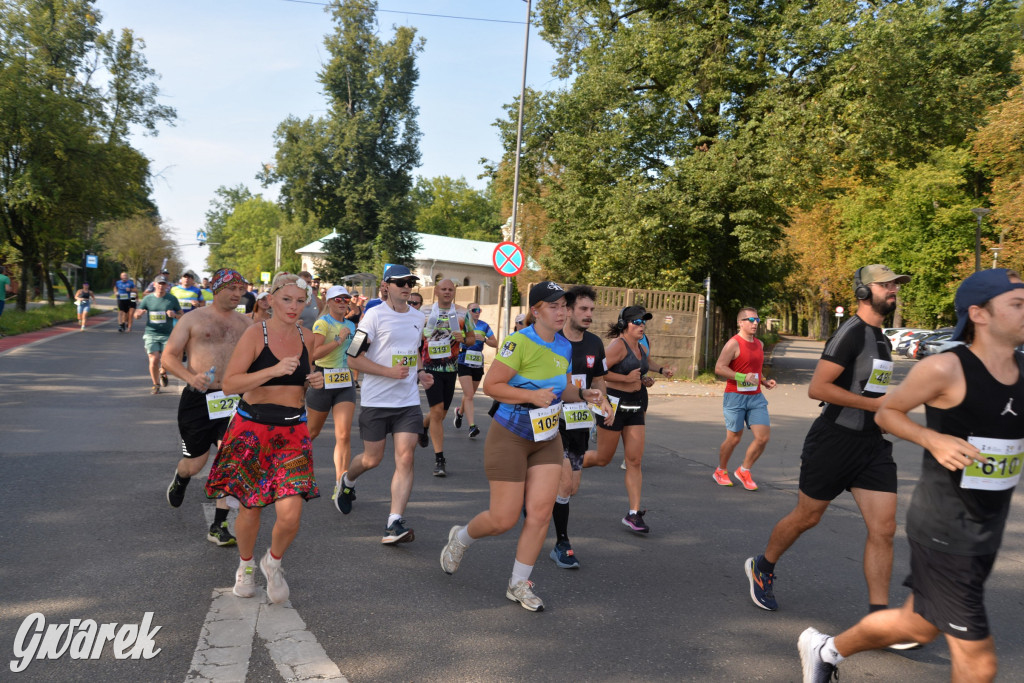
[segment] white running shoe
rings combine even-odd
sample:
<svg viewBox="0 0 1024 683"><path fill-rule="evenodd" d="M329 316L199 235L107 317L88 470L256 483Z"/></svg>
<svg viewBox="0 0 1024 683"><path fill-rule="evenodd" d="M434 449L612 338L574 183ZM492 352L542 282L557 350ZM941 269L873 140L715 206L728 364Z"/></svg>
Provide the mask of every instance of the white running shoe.
<svg viewBox="0 0 1024 683"><path fill-rule="evenodd" d="M250 598L254 596L256 592L255 575L255 563L251 560L248 562L240 562L239 566L236 572L235 584L233 590L234 595L244 598Z"/></svg>
<svg viewBox="0 0 1024 683"><path fill-rule="evenodd" d="M269 549L260 562L260 568L267 581L267 593L269 600L273 603L282 603L288 600L290 592L288 585L284 577L284 573L279 561L272 565L270 561Z"/></svg>
<svg viewBox="0 0 1024 683"><path fill-rule="evenodd" d="M458 533L462 527L456 525L451 528L449 533L448 542L441 552L440 561L441 567L445 573L452 574L458 570L461 561L468 546L460 542L457 537Z"/></svg>
<svg viewBox="0 0 1024 683"><path fill-rule="evenodd" d="M510 600L517 602L525 609L536 612L544 610L544 602L536 595L532 591L533 585L533 581L521 581L514 586L510 583L505 596Z"/></svg>
<svg viewBox="0 0 1024 683"><path fill-rule="evenodd" d="M803 683L827 683L832 680L834 674L838 680L837 666L824 661L821 656L821 651L829 637L810 627L802 632L798 640L798 648L802 665Z"/></svg>

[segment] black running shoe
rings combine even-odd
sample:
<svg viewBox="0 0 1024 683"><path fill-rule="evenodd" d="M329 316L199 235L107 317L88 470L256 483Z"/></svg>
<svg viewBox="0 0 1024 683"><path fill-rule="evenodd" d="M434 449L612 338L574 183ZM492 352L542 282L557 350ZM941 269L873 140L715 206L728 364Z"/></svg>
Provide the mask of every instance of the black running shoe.
<svg viewBox="0 0 1024 683"><path fill-rule="evenodd" d="M168 501L171 506L176 508L181 506L190 478L181 478L176 471L174 477L167 490L166 495Z"/></svg>
<svg viewBox="0 0 1024 683"><path fill-rule="evenodd" d="M208 533L207 540L214 543L220 547L236 545L237 541L235 537L230 532L228 528L228 523L225 521L218 525L211 526Z"/></svg>
<svg viewBox="0 0 1024 683"><path fill-rule="evenodd" d="M419 446L426 448L429 444L429 433L428 428L424 428L419 437Z"/></svg>
<svg viewBox="0 0 1024 683"><path fill-rule="evenodd" d="M163 387L167 387L169 383L168 375L165 371L161 371L160 376L160 381Z"/></svg>
<svg viewBox="0 0 1024 683"><path fill-rule="evenodd" d="M404 526L405 520L400 518L387 527L385 534L382 539L382 544L391 544L409 542L414 540L414 531Z"/></svg>
<svg viewBox="0 0 1024 683"><path fill-rule="evenodd" d="M457 409L455 410L454 425L456 429L459 429L462 427L463 418L463 414Z"/></svg>
<svg viewBox="0 0 1024 683"><path fill-rule="evenodd" d="M438 477L446 477L446 472L445 468L446 464L446 460L443 458L436 460L435 465L433 472L433 476Z"/></svg>
<svg viewBox="0 0 1024 683"><path fill-rule="evenodd" d="M473 438L477 437L480 433L479 428L475 425L470 425L469 438Z"/></svg>
<svg viewBox="0 0 1024 683"><path fill-rule="evenodd" d="M335 506L342 514L349 514L352 509L352 503L355 499L355 493L354 486L346 486L344 483L344 473L340 489L334 500Z"/></svg>

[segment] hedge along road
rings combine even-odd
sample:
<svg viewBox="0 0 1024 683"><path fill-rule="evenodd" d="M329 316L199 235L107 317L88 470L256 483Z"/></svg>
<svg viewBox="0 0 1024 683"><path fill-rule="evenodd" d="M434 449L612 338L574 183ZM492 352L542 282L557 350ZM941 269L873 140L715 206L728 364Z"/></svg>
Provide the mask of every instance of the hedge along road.
<svg viewBox="0 0 1024 683"><path fill-rule="evenodd" d="M822 345L787 339L776 353L774 372L781 385L769 393L773 438L755 471L760 491L716 487L711 478L723 432L720 392L696 385L657 385L648 416L644 495L651 535L635 536L619 523L626 504L619 454L605 470L586 470L580 495L573 499L569 531L582 566L579 571L560 570L546 556L554 540L551 534L532 577L547 606L542 614L529 613L503 597L514 554L515 533L480 541L469 550L458 574L446 576L437 564L448 530L488 504L481 452L489 424L483 399L476 404L482 435L473 441L447 423L448 478L433 478L430 452L418 448L417 480L406 516L417 540L395 548L379 543L388 509L391 461L360 479L353 513L343 517L330 505L332 430L328 427L314 446L323 497L307 504L299 537L285 559L293 609L330 664L351 681L533 680L670 681L800 680L795 638L808 624L830 633L854 623L867 609L861 562L864 530L851 497L841 496L819 526L799 540L778 566L778 613L760 611L750 602L742 561L763 548L772 525L794 505L802 437L819 408L806 397L806 382ZM13 657L16 632L28 615L39 611L51 625L89 618L101 623L139 624L150 611L159 653L150 659L116 660L109 644L97 660L34 661L13 680L186 680L217 589L230 588L238 554L204 541L207 511L197 479L180 509L170 509L163 495L180 451L176 426L177 390L150 396L141 334L119 335L113 325L101 325L0 354L0 462L5 560L0 567L0 646ZM1019 508L1013 516L986 595L1004 673L1024 670L1020 611L1024 597L1024 557ZM919 651L866 653L842 664L843 680L948 680L948 651L939 641ZM917 447L899 443L894 450L900 470L900 505L892 599L901 602L908 555L902 524L921 458ZM256 633L243 662L247 681L281 681L283 656ZM270 525L264 523L256 552L268 547ZM897 363L897 379L911 365ZM353 450L362 449L355 429Z"/></svg>

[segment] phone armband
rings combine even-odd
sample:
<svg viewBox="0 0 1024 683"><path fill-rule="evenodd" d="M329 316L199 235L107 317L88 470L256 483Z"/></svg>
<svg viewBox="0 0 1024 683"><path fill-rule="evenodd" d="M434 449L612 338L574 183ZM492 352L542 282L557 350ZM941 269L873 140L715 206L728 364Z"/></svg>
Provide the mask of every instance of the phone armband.
<svg viewBox="0 0 1024 683"><path fill-rule="evenodd" d="M357 329L357 331L353 334L351 343L345 353L350 357L354 358L358 356L369 348L370 342L365 331Z"/></svg>

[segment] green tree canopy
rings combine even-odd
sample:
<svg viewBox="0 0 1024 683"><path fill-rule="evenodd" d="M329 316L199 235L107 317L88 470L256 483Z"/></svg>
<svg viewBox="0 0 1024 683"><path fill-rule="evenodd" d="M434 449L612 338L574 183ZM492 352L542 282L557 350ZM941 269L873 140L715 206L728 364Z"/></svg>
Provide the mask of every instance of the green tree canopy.
<svg viewBox="0 0 1024 683"><path fill-rule="evenodd" d="M0 3L0 211L0 237L18 249L22 262L23 287L18 303L23 309L33 271L46 272L64 260L78 261L96 221L156 210L149 201L149 161L129 144L128 135L133 126L154 134L159 123L173 121L174 109L158 104L153 72L142 55L143 44L127 29L118 34L99 30L100 15L91 0L26 0Z"/></svg>
<svg viewBox="0 0 1024 683"><path fill-rule="evenodd" d="M289 117L275 132L276 164L261 175L265 182L282 182L281 195L287 211L305 221L314 217L324 230L336 230L338 237L327 242L324 278L337 279L358 270L378 271L384 263L409 261L417 246L409 197L413 169L419 165L417 110L411 98L419 76L415 63L416 54L422 50L423 42L410 27L395 27L393 39L385 41L377 34L376 3L371 0L334 0L329 6L336 28L324 41L331 57L320 74L330 113L322 119Z"/></svg>
<svg viewBox="0 0 1024 683"><path fill-rule="evenodd" d="M418 232L468 239L491 241L500 241L502 219L499 205L489 184L486 190L479 191L471 187L463 176L455 180L447 175L431 178L418 177L411 192L411 201L413 206L415 226Z"/></svg>

